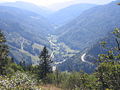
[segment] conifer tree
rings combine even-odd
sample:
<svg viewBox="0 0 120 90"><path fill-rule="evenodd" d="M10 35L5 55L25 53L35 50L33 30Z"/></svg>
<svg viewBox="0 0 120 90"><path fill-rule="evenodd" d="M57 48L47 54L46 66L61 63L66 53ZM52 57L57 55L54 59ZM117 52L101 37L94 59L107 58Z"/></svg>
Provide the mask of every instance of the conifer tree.
<svg viewBox="0 0 120 90"><path fill-rule="evenodd" d="M5 72L5 68L8 63L9 63L10 59L9 57L8 59L8 52L9 54L8 46L6 44L6 39L4 35L0 29L0 74L3 74Z"/></svg>
<svg viewBox="0 0 120 90"><path fill-rule="evenodd" d="M40 79L46 79L47 75L47 74L52 72L52 65L51 67L52 61L49 54L47 49L46 46L45 46L42 51L39 57L40 59L38 67L39 70L38 73Z"/></svg>

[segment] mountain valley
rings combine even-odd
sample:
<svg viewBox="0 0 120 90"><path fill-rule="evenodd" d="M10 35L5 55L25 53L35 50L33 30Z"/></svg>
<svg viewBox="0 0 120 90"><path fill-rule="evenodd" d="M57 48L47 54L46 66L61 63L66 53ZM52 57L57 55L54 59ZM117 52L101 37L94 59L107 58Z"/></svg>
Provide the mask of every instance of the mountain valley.
<svg viewBox="0 0 120 90"><path fill-rule="evenodd" d="M120 14L120 7L116 5L115 4L120 0L117 0L105 5L85 4L76 4L55 12L42 7L40 8L36 6L29 4L25 3L26 2L15 2L18 4L10 3L6 3L0 4L0 29L3 30L6 36L11 51L10 55L14 58L15 62L18 63L23 60L24 62L25 60L27 65L32 64L37 64L37 63L39 59L38 57L40 53L44 46L46 46L49 50L54 62L54 66L58 67L61 71L71 71L75 70L78 71L83 70L89 73L94 71L95 67L96 66L91 63L87 63L89 62L93 62L92 60L96 55L100 54L98 53L95 54L96 47L98 51L99 50L96 46L99 41L109 35L116 27L120 27L120 19L118 18ZM30 7L26 8L26 4ZM21 8L20 5L24 5ZM84 57L86 61L83 60Z"/></svg>

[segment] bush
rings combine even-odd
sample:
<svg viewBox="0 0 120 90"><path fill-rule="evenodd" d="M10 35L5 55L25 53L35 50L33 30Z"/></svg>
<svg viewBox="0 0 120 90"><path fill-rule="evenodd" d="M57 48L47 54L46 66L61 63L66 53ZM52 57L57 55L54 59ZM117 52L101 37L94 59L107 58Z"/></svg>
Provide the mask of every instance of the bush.
<svg viewBox="0 0 120 90"><path fill-rule="evenodd" d="M26 89L24 90L30 89L37 90L35 89L36 87L35 88L36 84L37 84L35 78L34 80L34 76L32 76L28 73L16 72L14 75L8 78L7 76L0 76L0 85L1 89L5 90L8 89L8 90L11 89L9 90L14 89L19 89L17 90L23 89L21 90Z"/></svg>
<svg viewBox="0 0 120 90"><path fill-rule="evenodd" d="M65 79L64 79L62 83L62 87L67 90L94 90L96 85L97 85L96 80L97 80L94 75L89 75L85 73L80 72L82 73L78 72L74 72L69 74L68 74Z"/></svg>

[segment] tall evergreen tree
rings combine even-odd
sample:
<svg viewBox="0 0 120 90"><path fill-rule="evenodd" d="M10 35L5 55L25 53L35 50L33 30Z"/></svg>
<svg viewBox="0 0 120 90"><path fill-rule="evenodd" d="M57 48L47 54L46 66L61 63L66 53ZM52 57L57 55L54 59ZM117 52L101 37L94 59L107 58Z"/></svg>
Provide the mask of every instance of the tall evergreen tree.
<svg viewBox="0 0 120 90"><path fill-rule="evenodd" d="M6 39L4 35L0 29L0 60L5 59L8 55L8 46L4 43L6 43Z"/></svg>
<svg viewBox="0 0 120 90"><path fill-rule="evenodd" d="M47 49L46 46L45 46L42 51L39 57L40 59L38 69L39 69L38 74L40 79L46 79L47 75L47 74L52 72L52 68L51 63L52 65L52 61L49 54Z"/></svg>
<svg viewBox="0 0 120 90"><path fill-rule="evenodd" d="M8 58L8 52L9 54L8 46L6 44L6 39L2 31L0 29L0 74L4 74L5 72L5 68L8 63L9 65L9 62L11 62L10 58Z"/></svg>

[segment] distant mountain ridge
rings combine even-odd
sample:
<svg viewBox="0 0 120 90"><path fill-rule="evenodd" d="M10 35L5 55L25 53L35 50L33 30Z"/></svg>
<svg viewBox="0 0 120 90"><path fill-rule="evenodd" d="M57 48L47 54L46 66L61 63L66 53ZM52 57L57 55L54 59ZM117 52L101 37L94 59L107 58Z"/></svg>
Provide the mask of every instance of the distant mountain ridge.
<svg viewBox="0 0 120 90"><path fill-rule="evenodd" d="M52 13L54 12L48 9L48 8L35 5L32 3L20 1L15 1L17 2L12 2L0 3L0 6L5 6L14 7L18 8L23 9L34 12L35 13L39 14L45 17L46 16L47 16Z"/></svg>
<svg viewBox="0 0 120 90"><path fill-rule="evenodd" d="M48 15L48 20L52 23L58 27L59 27L67 23L76 18L78 17L76 16L78 16L84 11L91 8L97 6L94 4L73 4L75 5L70 5L70 6L57 11L53 13L49 16Z"/></svg>

